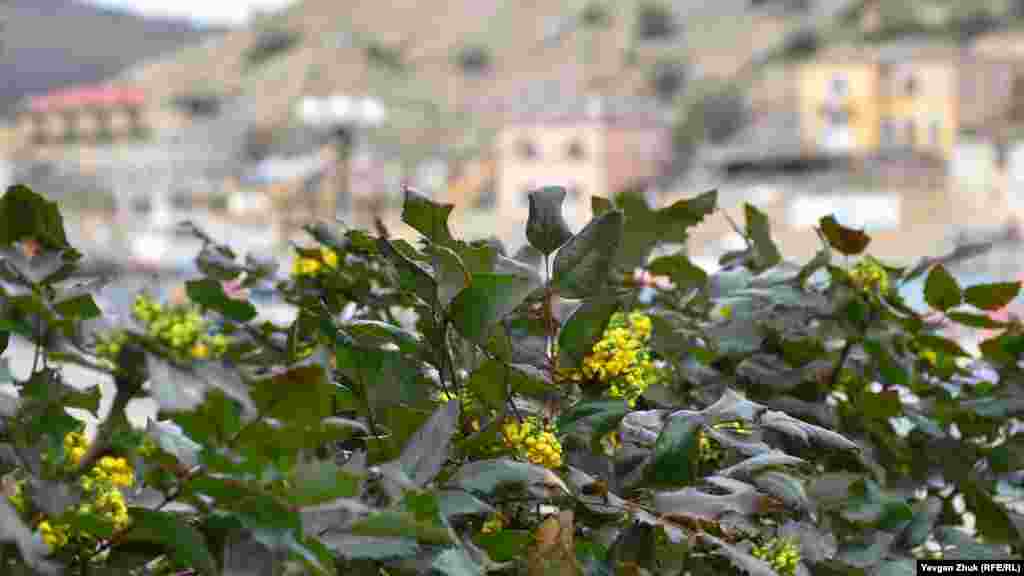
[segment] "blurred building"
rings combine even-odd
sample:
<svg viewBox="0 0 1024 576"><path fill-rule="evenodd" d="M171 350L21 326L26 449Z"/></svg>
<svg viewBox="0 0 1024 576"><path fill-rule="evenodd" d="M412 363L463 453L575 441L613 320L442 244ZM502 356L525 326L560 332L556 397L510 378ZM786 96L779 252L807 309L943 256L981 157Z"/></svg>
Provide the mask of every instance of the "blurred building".
<svg viewBox="0 0 1024 576"><path fill-rule="evenodd" d="M665 112L654 100L642 98L582 96L569 94L559 98L528 93L510 111L508 121L499 134L495 148L497 175L496 198L483 203L506 220L521 228L528 214L528 193L536 188L549 185L564 186L568 192L564 212L571 224L581 226L591 217L590 200L594 195L608 197L622 189L655 179L665 172L671 157L671 128Z"/></svg>
<svg viewBox="0 0 1024 576"><path fill-rule="evenodd" d="M959 104L963 90L961 70L962 50L953 44L914 41L878 45L856 44L840 45L826 50L801 66L798 82L802 141L808 151L860 155L896 149L909 150L945 158L950 156L962 120Z"/></svg>

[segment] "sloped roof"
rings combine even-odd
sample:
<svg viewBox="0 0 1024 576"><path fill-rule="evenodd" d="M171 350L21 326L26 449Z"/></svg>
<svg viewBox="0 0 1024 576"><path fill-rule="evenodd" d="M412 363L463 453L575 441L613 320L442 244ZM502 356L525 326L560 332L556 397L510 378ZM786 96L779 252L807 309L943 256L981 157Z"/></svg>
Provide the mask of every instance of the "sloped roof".
<svg viewBox="0 0 1024 576"><path fill-rule="evenodd" d="M109 85L81 85L28 97L25 106L31 112L49 112L57 110L97 106L102 107L108 107L134 105L142 105L145 101L145 93L141 88Z"/></svg>

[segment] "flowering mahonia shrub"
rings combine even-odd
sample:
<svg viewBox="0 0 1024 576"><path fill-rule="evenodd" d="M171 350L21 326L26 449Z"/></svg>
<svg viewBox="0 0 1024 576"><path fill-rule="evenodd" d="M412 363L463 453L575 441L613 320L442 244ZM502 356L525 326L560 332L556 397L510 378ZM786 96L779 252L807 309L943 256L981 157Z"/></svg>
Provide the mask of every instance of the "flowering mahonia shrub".
<svg viewBox="0 0 1024 576"><path fill-rule="evenodd" d="M507 422L503 425L502 432L506 446L520 457L532 463L549 468L556 469L562 467L562 446L555 433L554 427L550 425L545 425L536 418L528 418L522 422L513 421Z"/></svg>
<svg viewBox="0 0 1024 576"><path fill-rule="evenodd" d="M180 360L202 360L222 357L226 352L231 342L230 336L212 331L208 321L203 318L195 305L166 306L143 294L135 299L132 309L133 318L145 326L147 334L156 341L168 347L171 355ZM130 336L123 330L115 330L108 334L99 336L95 346L96 354L112 365Z"/></svg>
<svg viewBox="0 0 1024 576"><path fill-rule="evenodd" d="M1 574L237 574L257 565L288 575L664 574L679 575L909 574L919 558L1020 557L1022 517L1011 498L1021 487L1020 365L1024 344L1019 330L979 312L1003 308L1020 294L1016 282L962 287L945 268L951 259L926 259L912 269L889 266L865 254L870 238L827 217L818 221L823 250L804 267L784 262L763 213L745 205L747 249L723 255L720 271L708 274L672 247L717 208L713 191L654 209L635 193L593 200L593 220L572 232L561 213L566 191L553 186L529 194L528 246L510 258L497 243L460 241L447 226L451 208L406 189L402 220L422 237L416 242L321 224L305 227L316 244L300 250L291 274L256 253L241 256L192 227L203 246L195 260L202 275L185 283L186 304L170 306L142 296L128 312L134 321L108 329L87 285L67 283L82 256L68 244L57 206L18 185L0 199L0 336L0 353L17 337L36 346L33 367L23 380L0 370L0 391ZM961 324L1000 332L981 344L982 360L968 358L958 343L936 334L924 319L935 312ZM247 294L266 284L297 311L293 318L265 320ZM109 411L100 412L100 388L66 381L61 366L72 362L110 378ZM925 274L926 314L901 301L899 286ZM159 408L143 430L130 426L125 410L140 398ZM98 418L94 435L84 436L78 410ZM861 260L832 262L833 251Z"/></svg>
<svg viewBox="0 0 1024 576"><path fill-rule="evenodd" d="M317 251L303 250L295 259L293 263L292 274L293 278L308 277L313 277L326 272L337 269L339 260L338 255L334 250L325 247Z"/></svg>
<svg viewBox="0 0 1024 576"><path fill-rule="evenodd" d="M607 387L607 395L612 398L623 398L631 408L648 387L659 380L660 371L655 364L648 344L651 334L652 325L650 317L640 312L634 312L627 315L618 312L612 316L602 338L593 346L593 352L584 359L582 368L568 371L569 377L578 382L593 380Z"/></svg>

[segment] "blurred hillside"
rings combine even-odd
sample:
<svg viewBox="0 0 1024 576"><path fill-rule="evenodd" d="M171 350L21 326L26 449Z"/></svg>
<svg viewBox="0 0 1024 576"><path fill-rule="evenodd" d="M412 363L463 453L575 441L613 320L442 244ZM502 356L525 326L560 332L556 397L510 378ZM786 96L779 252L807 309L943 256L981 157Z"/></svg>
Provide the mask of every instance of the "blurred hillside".
<svg viewBox="0 0 1024 576"><path fill-rule="evenodd" d="M449 0L349 3L330 0L303 0L279 13L255 21L249 26L186 48L133 70L128 79L148 90L151 101L168 101L191 93L226 97L243 92L258 94L257 115L269 126L283 126L293 121L295 106L302 96L325 96L329 94L377 95L389 108L390 137L405 149L444 143L453 148L471 147L486 140L500 126L507 112L530 98L545 102L571 93L598 92L611 96L658 96L670 102L697 76L728 76L753 54L775 43L784 34L799 27L807 11L796 9L751 9L749 0L653 2L646 0L571 2Z"/></svg>
<svg viewBox="0 0 1024 576"><path fill-rule="evenodd" d="M189 22L144 18L70 0L6 0L0 7L0 21L3 27L0 39L0 75L4 80L0 88L0 115L9 115L14 104L26 94L49 91L66 85L96 82L116 74L127 66L195 42L205 36L220 31L198 28Z"/></svg>

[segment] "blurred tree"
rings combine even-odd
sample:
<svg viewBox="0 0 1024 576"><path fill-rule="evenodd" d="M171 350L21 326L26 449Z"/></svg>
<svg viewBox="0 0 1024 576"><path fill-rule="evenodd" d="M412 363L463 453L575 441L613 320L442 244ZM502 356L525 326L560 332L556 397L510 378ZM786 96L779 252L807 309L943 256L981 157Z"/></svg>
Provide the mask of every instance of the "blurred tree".
<svg viewBox="0 0 1024 576"><path fill-rule="evenodd" d="M671 9L667 6L658 2L648 1L639 6L636 23L636 34L638 39L642 41L652 41L669 39L675 36L679 30Z"/></svg>
<svg viewBox="0 0 1024 576"><path fill-rule="evenodd" d="M651 72L651 87L657 99L664 103L670 103L683 91L686 81L686 69L684 65L674 60L663 60L656 63Z"/></svg>
<svg viewBox="0 0 1024 576"><path fill-rule="evenodd" d="M470 76L482 76L487 74L491 68L491 55L489 50L486 46L480 45L467 45L460 50L457 56L457 64L463 75Z"/></svg>

